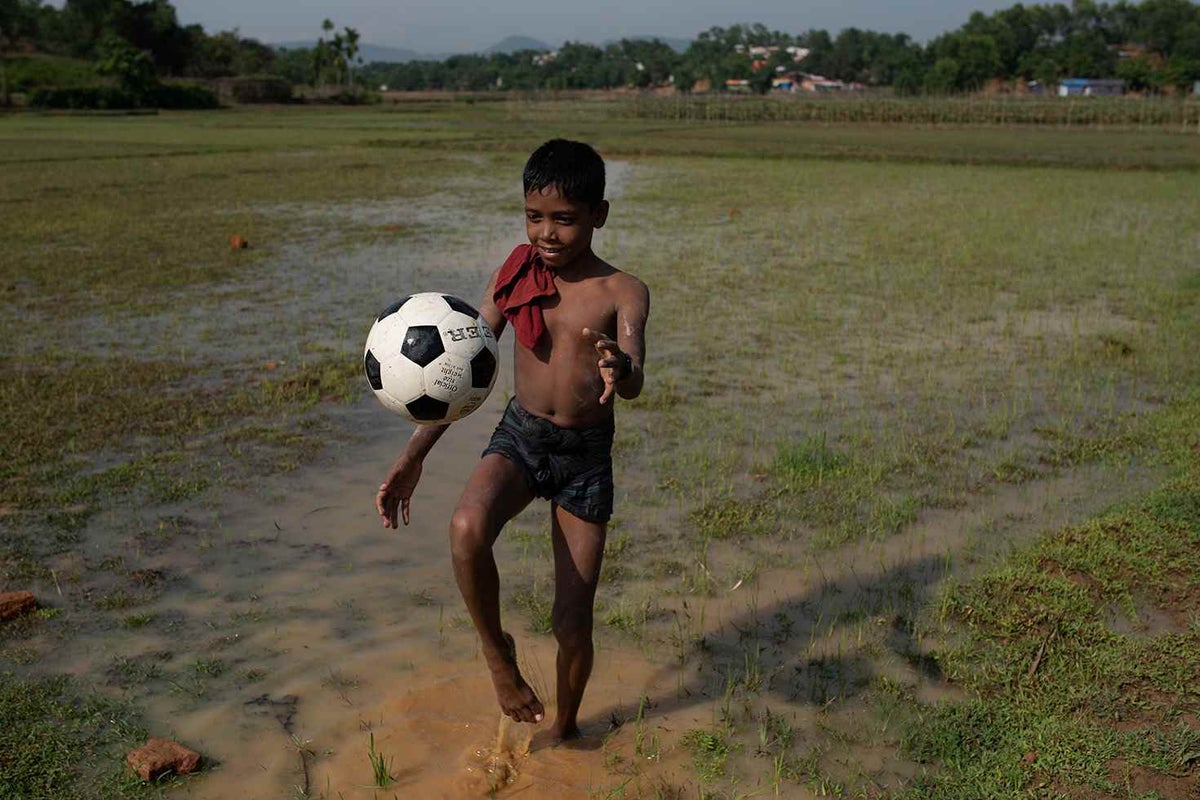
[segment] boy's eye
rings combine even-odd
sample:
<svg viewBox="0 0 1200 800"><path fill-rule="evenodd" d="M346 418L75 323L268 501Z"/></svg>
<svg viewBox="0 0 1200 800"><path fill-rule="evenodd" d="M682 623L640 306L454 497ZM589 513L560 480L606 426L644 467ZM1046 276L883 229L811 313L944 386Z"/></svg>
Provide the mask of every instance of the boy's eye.
<svg viewBox="0 0 1200 800"><path fill-rule="evenodd" d="M554 220L560 224L566 225L570 225L574 223L575 218L570 216L560 216L555 216Z"/></svg>

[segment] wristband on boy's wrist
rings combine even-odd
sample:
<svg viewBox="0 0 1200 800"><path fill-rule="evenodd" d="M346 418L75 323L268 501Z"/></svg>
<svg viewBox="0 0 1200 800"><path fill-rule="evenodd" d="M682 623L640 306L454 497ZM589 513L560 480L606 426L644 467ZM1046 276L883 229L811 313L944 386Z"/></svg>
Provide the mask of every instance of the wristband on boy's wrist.
<svg viewBox="0 0 1200 800"><path fill-rule="evenodd" d="M625 352L621 352L621 367L619 376L616 380L620 381L626 379L632 374L632 368L633 368L631 356Z"/></svg>

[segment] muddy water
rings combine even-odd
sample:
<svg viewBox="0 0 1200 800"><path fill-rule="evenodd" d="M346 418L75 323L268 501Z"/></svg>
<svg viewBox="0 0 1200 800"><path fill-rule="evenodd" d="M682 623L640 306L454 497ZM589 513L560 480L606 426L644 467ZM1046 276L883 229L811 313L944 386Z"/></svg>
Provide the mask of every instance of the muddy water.
<svg viewBox="0 0 1200 800"><path fill-rule="evenodd" d="M687 782L690 755L674 744L684 730L711 727L720 716L729 676L745 673L746 641L754 641L761 697L793 726L803 747L822 748L833 736L878 724L859 696L872 676L887 675L927 702L956 695L922 657L928 644L895 617L928 601L946 575L1036 532L1089 514L1123 482L1140 483L1138 476L1084 469L1031 485L1005 488L967 508L929 513L908 532L883 542L854 545L813 558L801 568L769 572L693 604L694 634L706 639L706 658L689 658L682 668L667 648L640 649L617 637L601 634L594 677L583 709L584 739L576 748L551 747L534 727L501 720L473 632L464 621L450 575L444 526L466 471L475 461L501 404L496 397L479 413L451 429L427 464L412 526L395 533L378 527L369 503L374 481L395 450L383 439L327 466L290 476L272 502L249 496L227 500L217 518L228 557L211 573L200 562L187 569L202 574L209 621L257 607L268 609L220 654L267 670L265 679L187 703L174 694L152 701L151 715L170 722L172 733L210 755L216 768L185 791L196 798L280 798L304 789L313 797L520 798L586 798L623 784L649 792L658 779ZM865 743L831 756L821 768L837 772L839 759L889 786L915 770L889 746ZM553 639L526 635L512 618L523 670L548 705L553 703ZM385 791L376 785L369 753L373 747L392 779ZM530 529L544 528L544 510L534 507L515 523ZM762 768L752 751L733 755L750 775ZM987 537L997 520L1008 521L1003 544ZM512 556L501 560L502 578L514 568Z"/></svg>
<svg viewBox="0 0 1200 800"><path fill-rule="evenodd" d="M427 463L411 526L394 533L379 526L371 506L372 488L396 449L385 440L330 468L297 476L285 497L262 505L247 497L227 504L219 518L232 547L249 540L244 556L208 578L204 586L224 605L239 606L250 593L271 612L248 630L227 654L243 653L270 674L256 685L180 712L177 698L167 698L156 711L170 716L175 734L209 754L219 766L188 790L190 797L284 797L292 787L307 785L314 796L372 797L374 778L368 754L371 740L395 780L392 791L407 797L485 797L495 787L534 788L533 797L586 797L590 786L602 783L603 762L588 750L546 750L533 740L533 727L513 724L500 741L500 718L472 629L464 625L449 571L445 526L465 474L477 459L500 407L494 402L453 428ZM594 692L635 704L653 669L641 656L602 650ZM546 638L520 641L523 669L547 701L552 700L554 652ZM280 548L295 555L283 564L277 559Z"/></svg>

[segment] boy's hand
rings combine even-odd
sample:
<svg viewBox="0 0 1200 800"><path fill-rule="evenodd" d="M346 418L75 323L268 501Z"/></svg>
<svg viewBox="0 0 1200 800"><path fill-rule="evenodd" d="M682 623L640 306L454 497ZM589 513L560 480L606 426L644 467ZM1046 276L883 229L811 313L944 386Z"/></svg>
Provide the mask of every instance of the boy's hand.
<svg viewBox="0 0 1200 800"><path fill-rule="evenodd" d="M398 528L397 510L404 524L408 526L410 519L410 500L421 475L423 463L401 458L392 467L377 493L376 506L384 527Z"/></svg>
<svg viewBox="0 0 1200 800"><path fill-rule="evenodd" d="M621 350L617 342L603 332L594 331L585 327L582 332L584 337L591 339L601 357L597 363L602 377L605 383L605 389L600 398L599 402L604 405L613 394L615 390L616 383L628 377L631 370L631 363L628 355Z"/></svg>

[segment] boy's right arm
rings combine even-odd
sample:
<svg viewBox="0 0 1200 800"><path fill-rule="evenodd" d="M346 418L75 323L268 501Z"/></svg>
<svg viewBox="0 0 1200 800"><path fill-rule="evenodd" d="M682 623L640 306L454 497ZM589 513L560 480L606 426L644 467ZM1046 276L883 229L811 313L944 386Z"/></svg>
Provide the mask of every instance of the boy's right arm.
<svg viewBox="0 0 1200 800"><path fill-rule="evenodd" d="M410 438L404 450L390 469L377 494L376 507L384 527L398 528L398 515L405 525L409 524L411 498L421 475L424 458L450 425L418 426Z"/></svg>
<svg viewBox="0 0 1200 800"><path fill-rule="evenodd" d="M424 459L449 426L449 422L444 425L418 426L410 438L404 450L390 469L377 494L376 507L384 527L398 528L401 520L406 526L410 520L410 502L421 474ZM498 269L490 279L480 306L480 314L489 325L498 340L507 320L492 301Z"/></svg>

